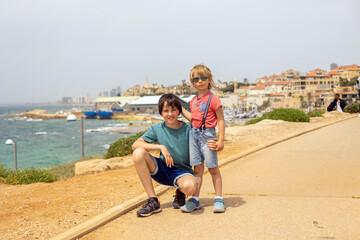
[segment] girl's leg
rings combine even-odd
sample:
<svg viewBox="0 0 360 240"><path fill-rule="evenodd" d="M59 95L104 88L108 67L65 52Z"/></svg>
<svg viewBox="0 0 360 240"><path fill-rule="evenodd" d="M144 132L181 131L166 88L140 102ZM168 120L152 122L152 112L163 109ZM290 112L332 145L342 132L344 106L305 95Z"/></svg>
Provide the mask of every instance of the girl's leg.
<svg viewBox="0 0 360 240"><path fill-rule="evenodd" d="M133 159L134 163L137 173L146 192L149 198L152 197L156 197L156 196L152 182L151 174L155 171L156 167L153 159L149 153L146 150L139 148L133 151Z"/></svg>
<svg viewBox="0 0 360 240"><path fill-rule="evenodd" d="M222 197L222 179L219 168L218 166L213 168L208 168L209 171L212 177L212 180L215 191L215 195L219 197Z"/></svg>
<svg viewBox="0 0 360 240"><path fill-rule="evenodd" d="M194 174L196 178L198 184L196 192L192 195L199 198L200 191L202 184L203 175L204 171L204 164L202 164L200 165L194 166Z"/></svg>

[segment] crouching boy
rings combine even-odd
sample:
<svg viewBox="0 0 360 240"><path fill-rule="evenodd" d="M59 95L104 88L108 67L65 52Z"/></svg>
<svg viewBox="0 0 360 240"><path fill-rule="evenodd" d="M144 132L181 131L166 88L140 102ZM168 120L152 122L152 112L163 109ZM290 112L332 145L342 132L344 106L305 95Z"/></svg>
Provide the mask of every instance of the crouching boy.
<svg viewBox="0 0 360 240"><path fill-rule="evenodd" d="M178 116L181 114L182 108L179 98L172 94L165 94L159 100L158 104L159 112L165 121L157 123L151 126L149 130L132 145L133 153L133 159L137 173L148 196L148 200L137 212L137 216L142 217L149 216L154 213L161 212L160 203L155 193L151 178L157 182L164 185L174 186L177 188L175 198L172 206L177 209L185 204L185 195L192 195L196 192L197 184L193 171L190 165L189 154L189 135L190 125L178 120ZM159 150L161 154L159 158L153 156L147 152L155 150ZM151 144L156 142L158 144Z"/></svg>

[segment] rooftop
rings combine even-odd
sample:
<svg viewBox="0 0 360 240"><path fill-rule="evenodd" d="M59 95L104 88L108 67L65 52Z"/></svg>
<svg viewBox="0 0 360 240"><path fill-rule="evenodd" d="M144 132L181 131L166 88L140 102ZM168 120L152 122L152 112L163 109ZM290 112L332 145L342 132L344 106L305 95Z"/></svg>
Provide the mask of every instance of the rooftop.
<svg viewBox="0 0 360 240"><path fill-rule="evenodd" d="M162 95L159 95L155 96L144 96L139 98L134 101L131 102L131 105L157 105L159 100L161 96Z"/></svg>

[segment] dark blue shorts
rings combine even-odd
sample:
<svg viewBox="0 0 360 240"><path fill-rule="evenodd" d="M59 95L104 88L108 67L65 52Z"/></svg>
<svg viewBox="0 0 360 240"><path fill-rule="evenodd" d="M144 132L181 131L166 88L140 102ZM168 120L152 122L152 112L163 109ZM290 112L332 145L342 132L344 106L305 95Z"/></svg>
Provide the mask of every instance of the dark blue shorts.
<svg viewBox="0 0 360 240"><path fill-rule="evenodd" d="M152 156L155 164L155 170L152 174L151 172L151 177L157 182L163 185L174 186L177 188L179 188L176 182L179 178L184 176L186 175L190 175L194 177L196 181L196 179L194 175L188 171L173 167L170 168L166 166L166 164L159 158Z"/></svg>

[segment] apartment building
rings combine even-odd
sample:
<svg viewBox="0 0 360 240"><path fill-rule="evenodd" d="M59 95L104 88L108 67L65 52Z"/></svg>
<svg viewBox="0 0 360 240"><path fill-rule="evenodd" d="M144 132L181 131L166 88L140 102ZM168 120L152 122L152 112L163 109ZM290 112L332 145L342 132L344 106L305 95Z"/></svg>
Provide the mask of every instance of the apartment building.
<svg viewBox="0 0 360 240"><path fill-rule="evenodd" d="M359 77L360 75L360 66L356 65L357 64L354 64L350 65L340 66L333 69L333 71L337 71L337 72L341 73L341 78L346 79L350 81L352 78Z"/></svg>
<svg viewBox="0 0 360 240"><path fill-rule="evenodd" d="M309 92L313 92L322 91L320 92L328 91L332 91L332 90L335 86L335 82L331 75L327 74L327 70L318 69L314 69L305 75L301 75L299 79L294 81L293 89L292 92L293 96L296 96L305 95Z"/></svg>

